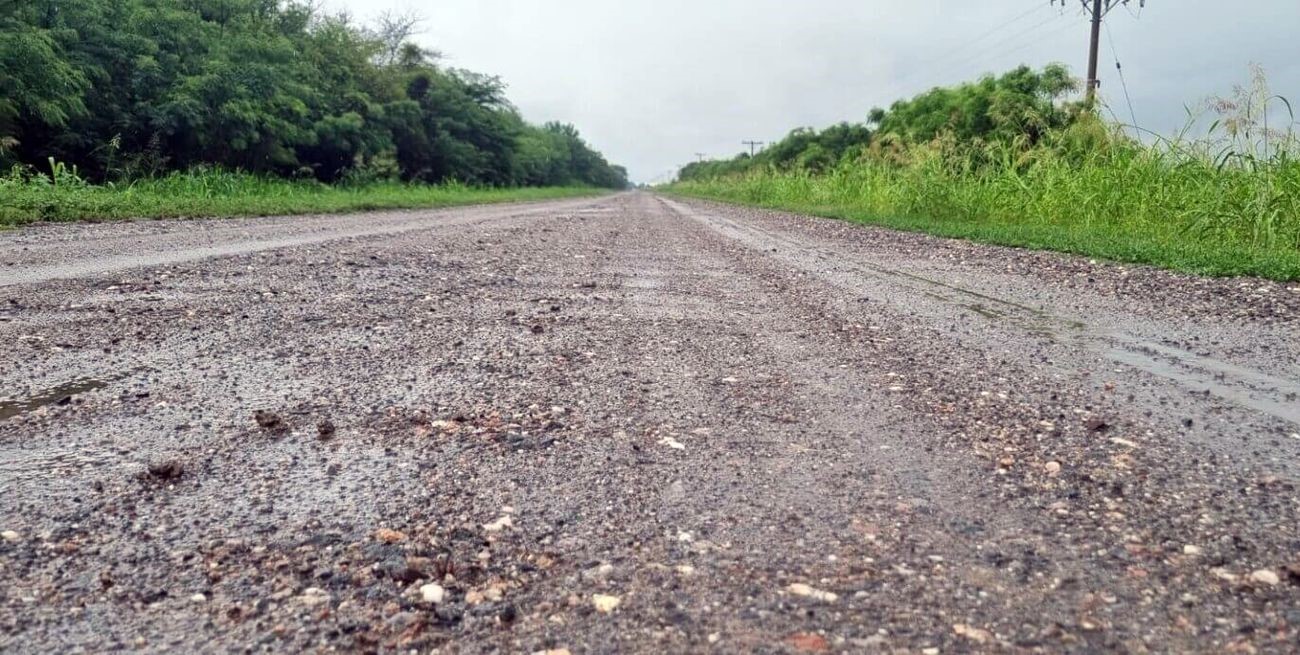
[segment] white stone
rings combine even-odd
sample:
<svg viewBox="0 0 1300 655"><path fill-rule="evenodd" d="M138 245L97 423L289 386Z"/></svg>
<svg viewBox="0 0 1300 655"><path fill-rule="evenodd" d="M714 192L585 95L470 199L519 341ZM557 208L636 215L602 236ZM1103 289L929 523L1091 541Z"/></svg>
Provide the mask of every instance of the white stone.
<svg viewBox="0 0 1300 655"><path fill-rule="evenodd" d="M612 613L621 603L621 599L616 596L600 594L596 594L592 596L592 603L596 610L601 613Z"/></svg>
<svg viewBox="0 0 1300 655"><path fill-rule="evenodd" d="M420 587L421 596L425 603L438 604L443 602L445 598L445 589L436 583L430 583Z"/></svg>

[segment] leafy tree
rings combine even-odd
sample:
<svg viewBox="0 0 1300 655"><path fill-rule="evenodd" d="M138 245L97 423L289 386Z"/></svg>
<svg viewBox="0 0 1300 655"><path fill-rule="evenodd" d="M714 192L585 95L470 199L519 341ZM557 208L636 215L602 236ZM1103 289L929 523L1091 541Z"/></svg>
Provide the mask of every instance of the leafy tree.
<svg viewBox="0 0 1300 655"><path fill-rule="evenodd" d="M1064 65L1052 64L1040 72L1022 66L1001 76L986 76L977 81L952 88L937 88L909 100L896 102L888 112L872 112L880 133L897 135L911 142L927 142L948 131L959 141L1027 139L1035 143L1046 130L1066 126L1072 112L1056 103L1063 95L1077 88Z"/></svg>
<svg viewBox="0 0 1300 655"><path fill-rule="evenodd" d="M84 97L90 82L83 73L68 60L58 33L51 29L56 6L51 3L10 3L0 5L0 59L0 160L34 151L36 144L32 143L21 151L29 131L37 136L67 127L70 120L88 113Z"/></svg>
<svg viewBox="0 0 1300 655"><path fill-rule="evenodd" d="M328 182L388 175L395 162L401 178L423 181L457 180L482 185L551 184L626 185L626 172L611 166L574 135L561 135L527 124L505 98L504 86L497 78L440 67L438 54L411 42L420 20L412 14L386 14L374 29L356 25L345 15L327 15L307 0L0 0L0 159L41 166L50 156L94 177L132 177L207 165L285 176L310 176Z"/></svg>
<svg viewBox="0 0 1300 655"><path fill-rule="evenodd" d="M841 123L820 131L801 127L751 158L747 154L728 160L689 163L678 173L681 180L703 179L761 169L824 171L846 160L854 160L867 154L890 160L909 145L926 143L942 138L959 145L972 146L991 143L1025 150L1041 142L1045 135L1077 123L1084 114L1080 106L1062 102L1062 97L1078 88L1065 66L1053 64L1039 71L1022 66L1000 76L986 76L977 81L950 88L936 88L911 99L895 102L888 110L873 107L862 124Z"/></svg>

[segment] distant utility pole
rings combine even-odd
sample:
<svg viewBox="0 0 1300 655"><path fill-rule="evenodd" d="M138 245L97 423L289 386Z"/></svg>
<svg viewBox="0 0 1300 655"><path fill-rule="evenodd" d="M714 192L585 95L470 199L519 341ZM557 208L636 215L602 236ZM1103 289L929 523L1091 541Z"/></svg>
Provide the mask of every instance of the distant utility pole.
<svg viewBox="0 0 1300 655"><path fill-rule="evenodd" d="M695 154L699 162L703 162L707 156L707 154L705 153L697 153L699 152L695 153Z"/></svg>
<svg viewBox="0 0 1300 655"><path fill-rule="evenodd" d="M765 142L757 141L742 141L742 144L749 146L751 154L752 159L756 153L756 148L765 145Z"/></svg>
<svg viewBox="0 0 1300 655"><path fill-rule="evenodd" d="M1088 77L1086 91L1086 102L1090 107L1094 104L1100 81L1098 74L1100 39L1103 20L1115 6L1130 4L1131 0L1079 0L1085 10L1091 14L1091 27L1090 48L1088 66ZM1146 0L1139 0L1139 6L1144 8ZM1068 0L1059 0L1062 7L1066 6ZM1052 0L1052 5L1056 4L1058 0Z"/></svg>

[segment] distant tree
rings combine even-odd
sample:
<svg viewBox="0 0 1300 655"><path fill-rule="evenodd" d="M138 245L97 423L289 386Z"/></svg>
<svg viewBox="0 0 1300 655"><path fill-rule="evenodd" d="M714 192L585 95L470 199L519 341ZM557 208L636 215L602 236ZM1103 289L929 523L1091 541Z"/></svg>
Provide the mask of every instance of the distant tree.
<svg viewBox="0 0 1300 655"><path fill-rule="evenodd" d="M1069 126L1080 118L1078 107L1062 102L1064 96L1078 88L1065 66L1052 64L1039 71L1022 66L1000 76L985 76L977 81L948 88L936 88L908 100L900 100L887 109L871 108L863 124L840 123L820 131L800 127L751 158L747 155L729 160L690 163L679 172L679 179L688 180L738 174L756 168L826 170L843 161L856 159L867 152L888 152L888 160L908 144L925 143L944 136L960 144L992 142L1033 146L1047 133Z"/></svg>
<svg viewBox="0 0 1300 655"><path fill-rule="evenodd" d="M950 88L937 88L909 100L896 102L884 115L873 113L873 117L878 118L878 132L893 134L913 142L929 141L946 131L960 140L983 139L1010 140L1021 136L1035 143L1045 130L1065 126L1072 114L1057 102L1064 94L1076 90L1077 85L1063 65L1053 64L1039 72L1022 66L1001 76L986 76L977 81Z"/></svg>
<svg viewBox="0 0 1300 655"><path fill-rule="evenodd" d="M205 165L337 181L356 175L389 175L394 164L404 179L426 181L457 180L478 184L625 184L625 178L576 135L528 125L507 100L499 78L439 67L440 54L413 42L422 20L416 13L385 13L373 28L359 27L345 14L326 14L318 0L0 0L0 161L42 165L49 156L75 166L91 177L129 177Z"/></svg>

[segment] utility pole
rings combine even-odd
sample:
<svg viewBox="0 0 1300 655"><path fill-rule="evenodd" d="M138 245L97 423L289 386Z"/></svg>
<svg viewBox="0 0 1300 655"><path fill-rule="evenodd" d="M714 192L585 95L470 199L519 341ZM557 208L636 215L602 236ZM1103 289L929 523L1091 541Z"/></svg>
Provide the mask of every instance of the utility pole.
<svg viewBox="0 0 1300 655"><path fill-rule="evenodd" d="M747 145L750 147L751 158L753 158L756 153L756 148L765 145L765 142L757 141L742 141L742 144Z"/></svg>
<svg viewBox="0 0 1300 655"><path fill-rule="evenodd" d="M1132 0L1080 0L1084 10L1091 14L1091 29L1087 84L1086 89L1086 102L1089 107L1094 106L1097 90L1100 86L1100 81L1098 73L1100 41L1101 31L1104 18L1115 7L1122 4L1127 5ZM1146 0L1139 0L1139 7L1145 7ZM1062 6L1066 6L1067 0L1060 0ZM1057 0L1052 0L1052 5L1056 4Z"/></svg>
<svg viewBox="0 0 1300 655"><path fill-rule="evenodd" d="M1089 107L1094 106L1096 94L1100 84L1098 75L1099 51L1102 21L1104 16L1102 4L1104 0L1092 0L1092 11L1090 45L1088 65L1088 77L1086 95L1086 102Z"/></svg>
<svg viewBox="0 0 1300 655"><path fill-rule="evenodd" d="M706 153L698 153L698 152L694 154L697 158L699 162L703 162L707 155Z"/></svg>

